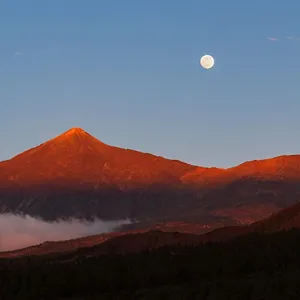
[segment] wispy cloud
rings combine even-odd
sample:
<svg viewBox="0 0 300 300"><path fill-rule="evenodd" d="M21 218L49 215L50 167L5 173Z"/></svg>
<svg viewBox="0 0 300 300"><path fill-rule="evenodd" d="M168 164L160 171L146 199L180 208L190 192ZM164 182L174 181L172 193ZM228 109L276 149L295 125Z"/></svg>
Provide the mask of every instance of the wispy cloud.
<svg viewBox="0 0 300 300"><path fill-rule="evenodd" d="M275 37L268 37L268 40L276 42L277 41L279 41L279 39Z"/></svg>
<svg viewBox="0 0 300 300"><path fill-rule="evenodd" d="M287 37L288 40L299 41L300 41L300 36L291 36Z"/></svg>
<svg viewBox="0 0 300 300"><path fill-rule="evenodd" d="M286 37L286 40L295 41L300 41L300 36L290 36ZM274 42L278 42L279 40L279 38L271 36L267 38L269 41Z"/></svg>
<svg viewBox="0 0 300 300"><path fill-rule="evenodd" d="M16 56L21 56L22 54L23 53L19 51L15 51L13 55Z"/></svg>

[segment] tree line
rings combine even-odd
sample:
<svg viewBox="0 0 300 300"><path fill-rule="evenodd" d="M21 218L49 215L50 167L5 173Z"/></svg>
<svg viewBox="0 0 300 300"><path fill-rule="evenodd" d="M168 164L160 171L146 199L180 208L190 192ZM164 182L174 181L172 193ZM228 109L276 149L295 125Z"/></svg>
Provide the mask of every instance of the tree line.
<svg viewBox="0 0 300 300"><path fill-rule="evenodd" d="M250 234L225 243L211 243L195 246L167 246L151 251L119 255L87 256L84 250L54 256L28 257L0 260L0 299L108 299L145 299L167 299L240 300L285 300L300 299L300 231L296 229L272 234Z"/></svg>

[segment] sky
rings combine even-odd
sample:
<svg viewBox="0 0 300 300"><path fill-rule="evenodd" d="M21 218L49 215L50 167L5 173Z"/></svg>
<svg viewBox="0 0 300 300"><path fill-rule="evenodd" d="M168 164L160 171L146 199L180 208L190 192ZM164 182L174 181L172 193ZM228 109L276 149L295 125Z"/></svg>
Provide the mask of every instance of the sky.
<svg viewBox="0 0 300 300"><path fill-rule="evenodd" d="M31 0L1 0L0 5L0 160L5 160L27 149L35 146L73 127L80 127L107 144L146 152L199 165L225 167L233 166L248 160L265 158L285 154L300 153L299 119L300 103L300 2L295 0L278 1L262 0L245 1L159 0L144 1L138 0L53 0L49 1ZM199 64L200 56L211 53L215 59L215 67L205 71Z"/></svg>

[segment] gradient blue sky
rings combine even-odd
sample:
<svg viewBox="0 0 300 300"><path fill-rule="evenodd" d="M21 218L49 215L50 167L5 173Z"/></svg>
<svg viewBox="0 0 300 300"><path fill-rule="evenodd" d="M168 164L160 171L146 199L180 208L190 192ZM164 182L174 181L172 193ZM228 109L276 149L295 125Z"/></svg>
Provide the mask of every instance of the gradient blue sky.
<svg viewBox="0 0 300 300"><path fill-rule="evenodd" d="M135 0L53 0L49 1L33 0L3 0L0 4L0 136L1 140L0 159L4 160L26 149L34 146L72 127L81 127L104 142L112 145L139 150L200 165L225 167L235 165L247 160L264 158L283 154L300 153L300 38L300 0L283 1L257 0L249 1L153 0L149 1ZM199 66L200 56L207 53L214 55L216 63L213 69L206 71ZM267 37L277 37L279 41L270 41Z"/></svg>

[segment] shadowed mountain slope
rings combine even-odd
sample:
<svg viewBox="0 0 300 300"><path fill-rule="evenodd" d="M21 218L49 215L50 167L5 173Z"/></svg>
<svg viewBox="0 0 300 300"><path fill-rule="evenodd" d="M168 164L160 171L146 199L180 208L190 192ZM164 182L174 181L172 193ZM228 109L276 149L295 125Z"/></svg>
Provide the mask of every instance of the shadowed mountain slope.
<svg viewBox="0 0 300 300"><path fill-rule="evenodd" d="M40 255L60 253L76 251L81 248L80 252L89 255L94 255L144 251L149 250L167 245L198 245L202 243L213 242L226 241L242 235L253 233L267 234L286 230L290 230L295 228L300 229L300 203L287 208L263 220L249 225L239 226L230 226L217 229L205 234L196 234L196 230L197 224L190 224L194 234L186 232L180 232L180 227L168 229L165 225L157 229L151 228L147 230L139 230L128 232L119 232L90 236L66 241L52 242L48 242L38 245L14 251L0 252L0 257L15 257L27 255ZM201 232L198 228L198 232Z"/></svg>

